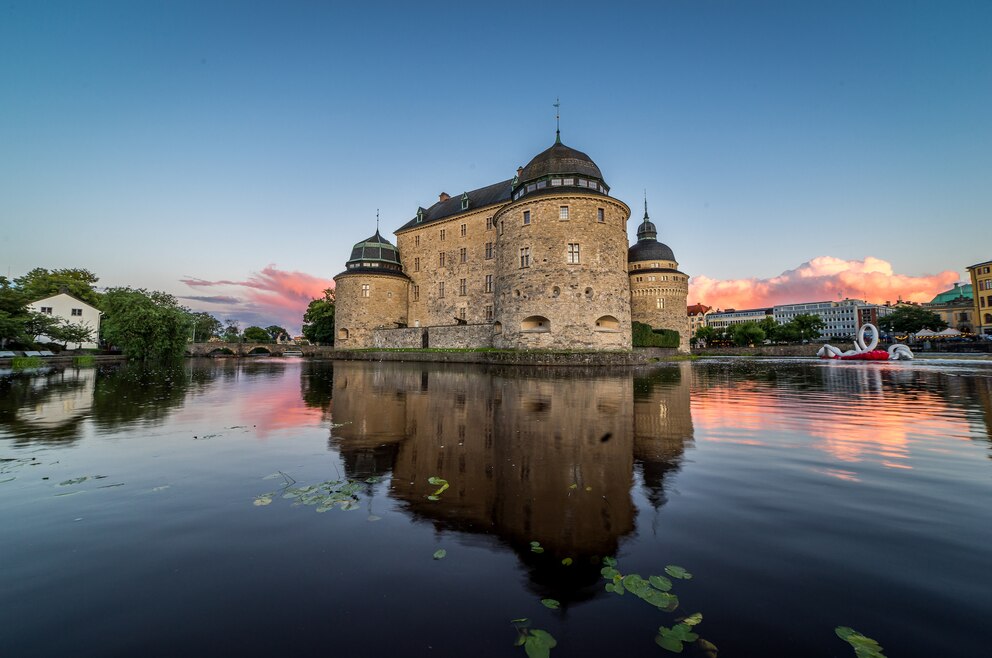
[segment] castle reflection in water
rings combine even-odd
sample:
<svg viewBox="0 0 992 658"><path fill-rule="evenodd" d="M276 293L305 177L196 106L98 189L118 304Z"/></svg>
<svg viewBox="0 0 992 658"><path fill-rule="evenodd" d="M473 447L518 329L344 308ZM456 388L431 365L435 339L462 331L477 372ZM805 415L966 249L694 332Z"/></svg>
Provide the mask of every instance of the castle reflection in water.
<svg viewBox="0 0 992 658"><path fill-rule="evenodd" d="M569 556L579 566L616 553L620 539L635 530L634 484L643 485L647 499L657 506L665 502L665 474L677 469L693 433L690 409L690 364L657 369L643 376L558 369L539 370L384 363L374 366L340 361L334 365L333 416L336 425L330 444L341 453L349 477L362 479L392 473L390 493L419 518L443 528L486 534L513 547L525 559L531 560L530 542L537 540L556 561ZM425 497L435 488L427 483L433 475L447 480L451 487L434 502Z"/></svg>

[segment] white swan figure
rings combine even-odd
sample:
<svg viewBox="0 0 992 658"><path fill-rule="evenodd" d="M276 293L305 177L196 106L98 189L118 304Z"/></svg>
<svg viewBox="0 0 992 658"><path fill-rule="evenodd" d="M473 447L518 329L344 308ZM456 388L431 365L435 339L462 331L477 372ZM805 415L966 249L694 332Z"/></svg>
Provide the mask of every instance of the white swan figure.
<svg viewBox="0 0 992 658"><path fill-rule="evenodd" d="M829 358L852 357L874 351L879 341L879 332L873 324L865 323L860 329L855 339L854 349L845 351L828 344L824 345L816 354L822 358ZM888 349L888 360L912 360L914 356L911 350L904 344L893 344ZM865 333L869 328L872 332L872 340L866 345L864 339Z"/></svg>

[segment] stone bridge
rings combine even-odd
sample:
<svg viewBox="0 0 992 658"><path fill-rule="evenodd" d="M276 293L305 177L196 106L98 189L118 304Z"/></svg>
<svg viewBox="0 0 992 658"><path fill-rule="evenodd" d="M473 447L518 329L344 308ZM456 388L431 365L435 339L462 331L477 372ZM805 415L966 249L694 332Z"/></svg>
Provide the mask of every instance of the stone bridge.
<svg viewBox="0 0 992 658"><path fill-rule="evenodd" d="M185 350L186 356L198 357L209 356L231 356L268 355L281 356L288 352L302 352L304 356L312 356L330 353L334 348L309 345L302 345L252 342L208 342L204 343L187 343Z"/></svg>

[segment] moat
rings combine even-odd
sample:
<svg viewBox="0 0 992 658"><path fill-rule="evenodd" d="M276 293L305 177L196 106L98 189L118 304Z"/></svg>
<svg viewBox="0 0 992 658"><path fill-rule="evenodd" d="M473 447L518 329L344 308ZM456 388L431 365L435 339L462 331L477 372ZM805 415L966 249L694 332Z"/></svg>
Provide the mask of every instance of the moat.
<svg viewBox="0 0 992 658"><path fill-rule="evenodd" d="M992 555L992 365L934 361L872 364L729 359L610 369L274 359L192 360L171 368L129 364L0 374L0 562L2 570L0 654L13 656L280 655L526 656L521 642L543 629L557 640L550 656L673 656L655 643L660 629L700 612L694 631L726 656L854 656L834 628L846 625L880 642L886 656L974 656L987 654ZM605 590L614 559L616 572L668 584L666 599ZM682 655L708 655L703 644L687 642Z"/></svg>

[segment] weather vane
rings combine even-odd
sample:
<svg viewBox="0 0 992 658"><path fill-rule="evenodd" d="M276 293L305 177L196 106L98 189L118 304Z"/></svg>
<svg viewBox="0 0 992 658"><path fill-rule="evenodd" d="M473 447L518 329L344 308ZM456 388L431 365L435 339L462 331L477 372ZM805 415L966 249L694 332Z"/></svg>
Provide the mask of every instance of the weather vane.
<svg viewBox="0 0 992 658"><path fill-rule="evenodd" d="M560 143L560 100L557 96L556 101L553 105L556 109L556 142Z"/></svg>
<svg viewBox="0 0 992 658"><path fill-rule="evenodd" d="M379 231L379 210L377 207L376 218L376 222L377 234Z"/></svg>

